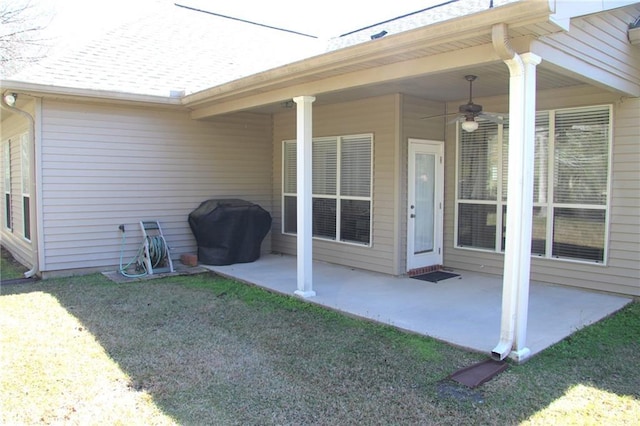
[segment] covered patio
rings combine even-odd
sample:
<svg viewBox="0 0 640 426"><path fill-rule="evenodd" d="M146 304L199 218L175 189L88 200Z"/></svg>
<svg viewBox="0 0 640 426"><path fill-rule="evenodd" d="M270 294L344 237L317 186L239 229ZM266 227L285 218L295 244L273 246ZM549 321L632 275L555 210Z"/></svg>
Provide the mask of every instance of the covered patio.
<svg viewBox="0 0 640 426"><path fill-rule="evenodd" d="M304 300L349 314L438 339L460 347L489 354L499 340L501 315L502 277L467 271L453 271L460 276L433 283L406 277L398 277L321 262L314 261L313 268L316 295ZM533 356L580 329L615 312L631 302L630 298L560 286L531 282L530 290L527 344ZM296 260L295 256L269 254L254 262L224 266L202 266L216 273L287 295L293 295L297 287Z"/></svg>

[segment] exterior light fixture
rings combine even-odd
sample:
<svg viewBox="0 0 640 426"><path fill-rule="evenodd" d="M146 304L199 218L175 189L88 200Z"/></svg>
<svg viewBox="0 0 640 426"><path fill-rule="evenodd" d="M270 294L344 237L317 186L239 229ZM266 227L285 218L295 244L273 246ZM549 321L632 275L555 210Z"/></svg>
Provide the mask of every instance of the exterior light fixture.
<svg viewBox="0 0 640 426"><path fill-rule="evenodd" d="M474 118L467 118L461 125L462 129L466 131L467 132L472 132L478 129L479 125L477 121L476 122Z"/></svg>
<svg viewBox="0 0 640 426"><path fill-rule="evenodd" d="M628 38L631 44L636 46L640 45L640 17L638 17L635 21L629 24L628 34Z"/></svg>
<svg viewBox="0 0 640 426"><path fill-rule="evenodd" d="M7 94L4 96L4 100L6 104L12 107L15 105L18 95L15 93L10 93L12 94Z"/></svg>

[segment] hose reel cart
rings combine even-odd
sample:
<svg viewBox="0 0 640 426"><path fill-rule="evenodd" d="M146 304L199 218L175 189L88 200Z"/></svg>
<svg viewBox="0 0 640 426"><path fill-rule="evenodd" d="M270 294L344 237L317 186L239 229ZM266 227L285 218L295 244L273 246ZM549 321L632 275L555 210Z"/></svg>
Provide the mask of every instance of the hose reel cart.
<svg viewBox="0 0 640 426"><path fill-rule="evenodd" d="M136 255L127 265L123 265L123 255L125 244L125 229L123 224L118 227L122 233L122 240L120 258L120 273L126 277L135 278L156 273L174 272L174 269L168 246L158 221L141 221L139 222L142 233L143 241ZM128 268L135 266L135 272L128 272Z"/></svg>
<svg viewBox="0 0 640 426"><path fill-rule="evenodd" d="M168 272L174 272L174 270L167 243L163 235L162 230L158 221L140 221L144 244L143 259L147 273L151 275L155 272L159 273Z"/></svg>

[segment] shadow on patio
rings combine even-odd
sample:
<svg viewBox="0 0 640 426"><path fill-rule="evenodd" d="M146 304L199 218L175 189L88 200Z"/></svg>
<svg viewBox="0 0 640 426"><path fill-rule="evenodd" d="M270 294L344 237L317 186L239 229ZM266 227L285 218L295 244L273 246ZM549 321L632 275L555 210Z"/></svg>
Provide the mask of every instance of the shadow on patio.
<svg viewBox="0 0 640 426"><path fill-rule="evenodd" d="M320 262L313 262L313 287L318 295L305 300L333 309L438 339L465 348L489 354L498 342L500 330L502 279L497 276L466 271L454 271L461 276L434 283L403 277L397 277ZM528 332L527 342L533 356L576 331L615 312L631 302L630 298L565 287L532 282L530 290ZM263 287L284 294L292 295L296 289L296 257L272 254L264 256L255 262L222 266L202 266L219 274Z"/></svg>

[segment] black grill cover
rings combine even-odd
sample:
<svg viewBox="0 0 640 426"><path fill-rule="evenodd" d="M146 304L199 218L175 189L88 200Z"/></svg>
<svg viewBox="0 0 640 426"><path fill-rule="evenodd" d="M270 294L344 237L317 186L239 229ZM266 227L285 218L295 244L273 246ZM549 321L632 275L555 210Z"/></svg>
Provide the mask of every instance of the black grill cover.
<svg viewBox="0 0 640 426"><path fill-rule="evenodd" d="M244 200L236 199L211 199L201 203L199 207L189 214L189 224L196 240L198 247L198 259L201 263L211 265L225 265L252 262L258 259L260 255L260 248L262 241L271 228L271 215L259 205Z"/></svg>

